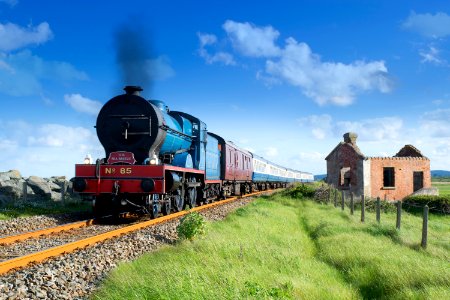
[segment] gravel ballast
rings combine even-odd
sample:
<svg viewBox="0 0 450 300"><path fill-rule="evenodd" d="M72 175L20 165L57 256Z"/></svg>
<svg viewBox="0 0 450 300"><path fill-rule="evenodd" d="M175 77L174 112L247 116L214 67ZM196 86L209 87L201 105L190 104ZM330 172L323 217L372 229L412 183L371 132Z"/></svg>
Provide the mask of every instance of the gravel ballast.
<svg viewBox="0 0 450 300"><path fill-rule="evenodd" d="M179 218L168 222L150 227L73 252L21 270L0 276L0 299L84 299L88 298L108 273L112 269L120 262L132 260L149 251L153 251L163 244L173 243L177 238L176 228L179 223ZM200 212L207 220L221 220L230 212L250 202L253 198L245 198Z"/></svg>
<svg viewBox="0 0 450 300"><path fill-rule="evenodd" d="M24 217L16 218L8 220L0 220L0 237L9 236L18 234L42 229L49 228L68 223L87 219L92 218L92 214L87 212L75 212L73 213L60 214L50 215L40 215L28 217Z"/></svg>

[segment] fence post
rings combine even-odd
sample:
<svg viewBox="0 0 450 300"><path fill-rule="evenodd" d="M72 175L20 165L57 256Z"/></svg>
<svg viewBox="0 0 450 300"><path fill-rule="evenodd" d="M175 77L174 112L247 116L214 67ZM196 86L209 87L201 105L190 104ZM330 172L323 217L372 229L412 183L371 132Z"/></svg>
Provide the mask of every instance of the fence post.
<svg viewBox="0 0 450 300"><path fill-rule="evenodd" d="M337 205L337 192L338 194L337 189L334 189L334 197L335 195L334 200L334 206L336 209Z"/></svg>
<svg viewBox="0 0 450 300"><path fill-rule="evenodd" d="M27 201L28 192L27 191L27 183L26 181L22 183L24 184L22 186L23 192L23 200L26 201Z"/></svg>
<svg viewBox="0 0 450 300"><path fill-rule="evenodd" d="M424 206L423 215L423 219L422 236L421 247L425 249L426 249L427 245L427 237L428 219L428 215L429 209L428 205L426 205Z"/></svg>
<svg viewBox="0 0 450 300"><path fill-rule="evenodd" d="M380 222L380 214L381 202L380 197L377 197L376 206L376 219L379 224Z"/></svg>
<svg viewBox="0 0 450 300"><path fill-rule="evenodd" d="M364 195L365 194L361 195L361 222L363 222L364 224L365 220L365 200Z"/></svg>
<svg viewBox="0 0 450 300"><path fill-rule="evenodd" d="M354 213L354 196L352 192L350 195L350 212L352 216Z"/></svg>
<svg viewBox="0 0 450 300"><path fill-rule="evenodd" d="M341 192L342 199L341 202L341 210L344 211L345 205L345 194L343 189Z"/></svg>
<svg viewBox="0 0 450 300"><path fill-rule="evenodd" d="M328 198L326 202L327 206L329 203L330 201L331 203L331 186L329 186L328 193Z"/></svg>
<svg viewBox="0 0 450 300"><path fill-rule="evenodd" d="M397 203L397 212L396 227L399 231L400 230L401 224L401 216L402 208L402 204L401 200L398 200Z"/></svg>
<svg viewBox="0 0 450 300"><path fill-rule="evenodd" d="M62 183L61 194L61 200L63 204L65 202L66 186L66 182L64 182Z"/></svg>

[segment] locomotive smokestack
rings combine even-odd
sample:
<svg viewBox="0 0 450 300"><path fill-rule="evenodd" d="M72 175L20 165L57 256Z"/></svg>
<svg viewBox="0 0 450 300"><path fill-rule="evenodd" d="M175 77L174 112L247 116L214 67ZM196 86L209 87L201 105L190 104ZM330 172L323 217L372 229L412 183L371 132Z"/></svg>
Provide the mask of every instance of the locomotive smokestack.
<svg viewBox="0 0 450 300"><path fill-rule="evenodd" d="M125 89L126 94L131 95L135 95L140 96L140 92L144 90L139 86L125 86L124 91Z"/></svg>

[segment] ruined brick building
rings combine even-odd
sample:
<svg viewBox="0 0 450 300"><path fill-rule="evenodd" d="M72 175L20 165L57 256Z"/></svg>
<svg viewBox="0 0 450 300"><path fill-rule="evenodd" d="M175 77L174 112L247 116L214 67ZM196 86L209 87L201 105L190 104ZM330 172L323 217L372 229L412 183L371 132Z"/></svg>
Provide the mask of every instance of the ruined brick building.
<svg viewBox="0 0 450 300"><path fill-rule="evenodd" d="M368 197L379 197L383 199L395 200L399 200L423 188L431 188L430 160L412 145L405 145L394 157L366 157L360 150L356 144L357 134L349 132L344 135L344 141L339 143L330 153L325 159L327 162L327 183L331 184L341 190L347 190L354 193L357 197L363 194Z"/></svg>

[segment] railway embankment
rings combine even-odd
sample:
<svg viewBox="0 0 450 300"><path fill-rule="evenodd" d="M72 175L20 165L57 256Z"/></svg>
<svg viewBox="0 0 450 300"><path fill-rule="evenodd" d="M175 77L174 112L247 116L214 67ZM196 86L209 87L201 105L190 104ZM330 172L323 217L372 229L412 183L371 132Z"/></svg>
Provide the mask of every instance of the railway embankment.
<svg viewBox="0 0 450 300"><path fill-rule="evenodd" d="M420 245L422 217L404 212L402 216L402 226L400 230L395 228L395 212L388 210L382 212L381 220L377 223L375 210L366 210L365 222L361 222L360 214L351 215L347 206L344 212L330 204L321 203L308 199L304 195L312 195L308 189L299 189L291 193L279 194L269 197L262 197L229 215L224 221L208 224L206 234L192 241L184 241L145 255L133 262L121 264L113 270L92 298L97 299L268 299L362 299L366 298L393 299L450 299L450 251L448 247L450 228L448 216L439 214L429 216L429 243L425 250Z"/></svg>

